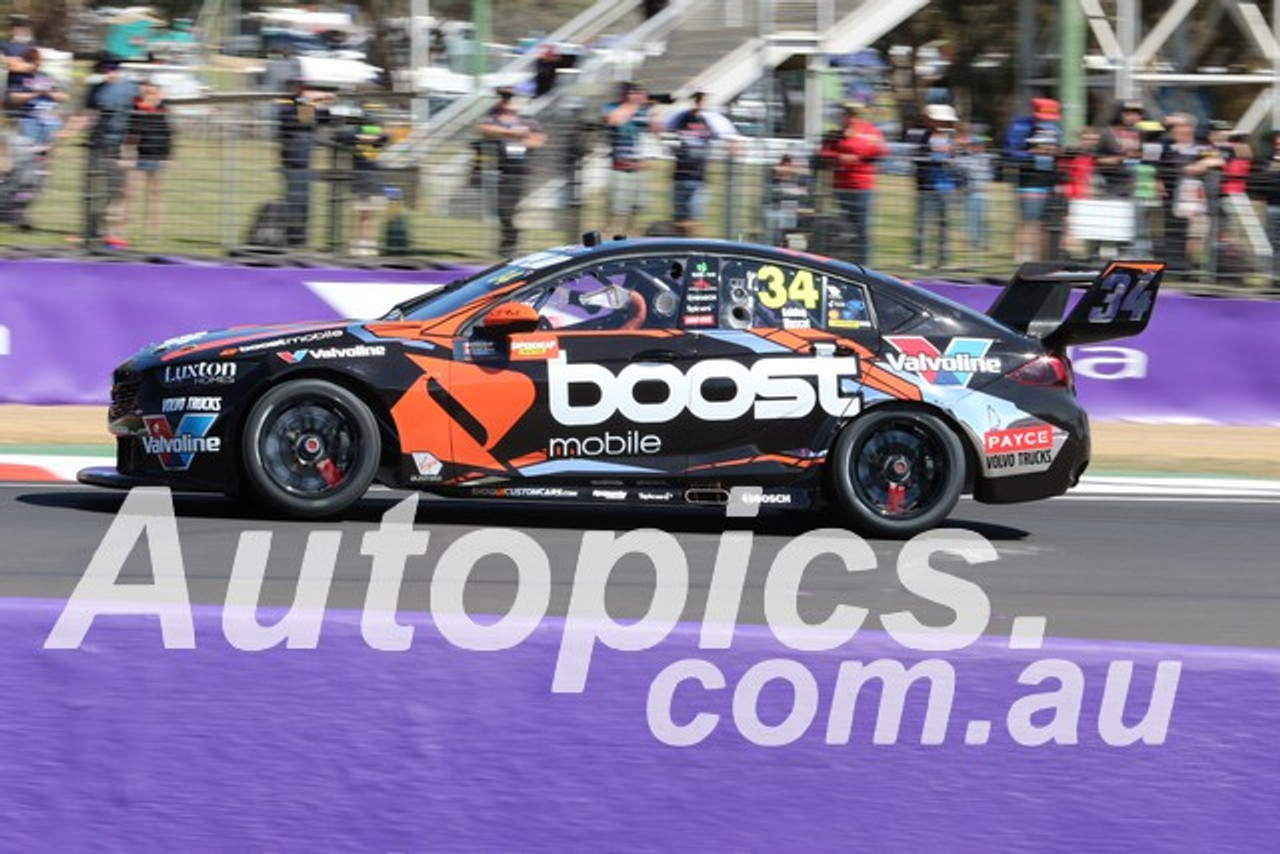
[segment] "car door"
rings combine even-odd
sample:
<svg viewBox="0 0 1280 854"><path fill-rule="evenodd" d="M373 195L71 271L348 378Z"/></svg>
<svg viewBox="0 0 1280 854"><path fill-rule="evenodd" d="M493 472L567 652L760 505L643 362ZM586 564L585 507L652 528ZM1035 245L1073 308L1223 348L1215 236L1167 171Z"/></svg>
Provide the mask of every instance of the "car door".
<svg viewBox="0 0 1280 854"><path fill-rule="evenodd" d="M494 407L521 413L497 439L485 436L486 452L507 477L602 480L650 478L660 482L680 474L687 464L690 443L686 377L694 358L693 343L680 327L679 277L670 276L684 265L678 258L633 257L579 265L551 276L514 296L537 311L540 328L496 340L487 339L477 324L461 342L452 386L456 394L484 398L483 384L502 385L503 400L493 400ZM454 419L454 449L476 440L475 432L462 420Z"/></svg>
<svg viewBox="0 0 1280 854"><path fill-rule="evenodd" d="M856 414L861 406L860 370L875 348L875 334L865 299L859 311L828 271L797 258L727 254L691 259L691 270L706 269L718 296L714 325L695 331L700 383L691 383L691 410L705 419L690 461L690 474L789 478L802 473L822 459L840 419ZM687 285L686 300L700 290L696 281ZM836 325L829 324L830 312L835 312Z"/></svg>

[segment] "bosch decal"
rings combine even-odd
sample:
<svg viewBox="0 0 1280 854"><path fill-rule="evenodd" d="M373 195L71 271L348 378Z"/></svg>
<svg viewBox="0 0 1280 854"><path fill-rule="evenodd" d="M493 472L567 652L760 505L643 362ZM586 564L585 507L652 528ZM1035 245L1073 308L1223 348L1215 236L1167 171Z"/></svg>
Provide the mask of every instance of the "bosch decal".
<svg viewBox="0 0 1280 854"><path fill-rule="evenodd" d="M895 371L919 374L926 383L942 386L967 386L975 373L999 373L1001 369L1000 359L984 356L993 344L992 339L959 337L951 339L945 352L941 352L926 338L919 336L887 336L886 339L899 353L887 355L886 360Z"/></svg>

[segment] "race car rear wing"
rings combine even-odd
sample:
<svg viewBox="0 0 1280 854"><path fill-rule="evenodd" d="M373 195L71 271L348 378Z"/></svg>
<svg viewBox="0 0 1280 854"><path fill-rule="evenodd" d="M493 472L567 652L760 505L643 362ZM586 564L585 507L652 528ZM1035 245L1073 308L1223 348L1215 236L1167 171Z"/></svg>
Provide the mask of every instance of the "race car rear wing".
<svg viewBox="0 0 1280 854"><path fill-rule="evenodd" d="M1165 267L1164 263L1151 261L1112 261L1102 271L1050 262L1035 262L1023 264L989 309L987 314L998 322L1016 331L1041 340L1049 350L1059 351L1070 345L1084 344L1137 335L1146 327ZM1089 287L1067 314L1072 288L1088 283Z"/></svg>

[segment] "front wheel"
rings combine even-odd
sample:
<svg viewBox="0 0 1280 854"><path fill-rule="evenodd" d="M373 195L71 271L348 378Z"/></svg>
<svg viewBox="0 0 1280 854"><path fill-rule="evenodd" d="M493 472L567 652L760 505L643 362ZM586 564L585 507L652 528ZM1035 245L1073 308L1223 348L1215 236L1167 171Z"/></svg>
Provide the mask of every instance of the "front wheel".
<svg viewBox="0 0 1280 854"><path fill-rule="evenodd" d="M246 421L241 446L247 481L255 498L270 510L295 518L320 518L339 514L365 494L376 472L380 456L380 442L377 424L368 407L355 394L333 383L314 379L289 381L268 391L255 403Z"/></svg>
<svg viewBox="0 0 1280 854"><path fill-rule="evenodd" d="M965 455L959 439L943 421L929 413L899 410L871 411L852 422L841 434L833 450L832 469L835 491L844 513L856 530L867 535L894 539L907 538L934 527L946 519L961 495L965 478Z"/></svg>

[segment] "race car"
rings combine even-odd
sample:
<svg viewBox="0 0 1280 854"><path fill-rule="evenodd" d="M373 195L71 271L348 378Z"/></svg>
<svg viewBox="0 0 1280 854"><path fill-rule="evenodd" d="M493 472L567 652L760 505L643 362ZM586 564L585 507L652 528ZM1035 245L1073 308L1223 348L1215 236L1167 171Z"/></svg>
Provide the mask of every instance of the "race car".
<svg viewBox="0 0 1280 854"><path fill-rule="evenodd" d="M117 466L82 470L83 483L115 487L152 484L238 496L286 518L338 516L377 482L457 498L648 505L752 504L783 509L833 505L852 529L875 537L907 537L940 524L966 491L982 502L1018 502L1060 495L1074 485L1089 462L1089 422L1075 395L1066 346L1137 334L1147 325L1164 268L1158 261L1113 262L1100 271L1024 264L985 315L863 266L773 247L687 238L603 239L593 232L579 244L528 254L397 305L380 319L235 329L184 336L143 350L115 369L108 427L117 438Z"/></svg>

